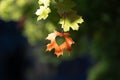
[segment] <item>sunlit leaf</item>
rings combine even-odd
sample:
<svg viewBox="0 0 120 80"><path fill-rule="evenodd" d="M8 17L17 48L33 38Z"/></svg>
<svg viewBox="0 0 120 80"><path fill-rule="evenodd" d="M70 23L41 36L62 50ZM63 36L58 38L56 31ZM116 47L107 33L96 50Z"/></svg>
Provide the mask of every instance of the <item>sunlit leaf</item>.
<svg viewBox="0 0 120 80"><path fill-rule="evenodd" d="M72 11L73 12L67 13L65 17L61 18L59 23L61 24L64 31L69 31L71 27L73 30L78 30L79 29L79 25L77 24L80 24L84 22L81 16L77 15L76 12Z"/></svg>
<svg viewBox="0 0 120 80"><path fill-rule="evenodd" d="M49 13L51 12L50 8L44 6L40 6L40 7L36 12L35 14L39 16L38 17L37 20L46 19L47 18Z"/></svg>
<svg viewBox="0 0 120 80"><path fill-rule="evenodd" d="M45 6L49 6L50 4L50 0L40 0L37 2L41 5L42 4Z"/></svg>

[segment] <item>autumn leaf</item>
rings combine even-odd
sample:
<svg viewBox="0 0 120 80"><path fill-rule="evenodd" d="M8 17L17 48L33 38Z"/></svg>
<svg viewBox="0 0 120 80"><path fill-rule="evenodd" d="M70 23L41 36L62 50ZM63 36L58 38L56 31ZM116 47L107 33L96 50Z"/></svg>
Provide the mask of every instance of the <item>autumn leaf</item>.
<svg viewBox="0 0 120 80"><path fill-rule="evenodd" d="M46 51L51 51L53 48L55 51L54 55L55 53L57 56L58 57L64 54L63 53L64 49L66 49L68 53L69 52L71 51L71 45L75 43L72 39L73 38L68 37L71 35L68 33L61 33L57 31L53 31L55 32L53 33L48 34L48 37L46 39L51 41L48 45L47 43L47 47ZM63 37L65 38L65 42L61 43L63 44L58 45L56 41L56 37L58 37L56 36Z"/></svg>

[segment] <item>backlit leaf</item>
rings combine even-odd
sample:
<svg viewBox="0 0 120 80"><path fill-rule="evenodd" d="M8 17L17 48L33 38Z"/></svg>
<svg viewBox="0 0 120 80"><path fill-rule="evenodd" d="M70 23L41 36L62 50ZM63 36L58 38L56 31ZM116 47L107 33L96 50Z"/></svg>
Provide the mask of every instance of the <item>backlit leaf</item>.
<svg viewBox="0 0 120 80"><path fill-rule="evenodd" d="M46 52L47 51L51 51L53 48L55 51L55 53L57 56L58 57L64 54L63 53L64 49L66 49L68 53L69 52L71 51L71 45L74 44L74 40L73 42L72 38L68 37L70 36L69 33L61 33L57 31L53 31L55 32L53 33L48 34L48 37L46 39L51 41L47 46ZM57 36L62 37L66 38L65 39L65 42L59 45L57 44L56 39Z"/></svg>
<svg viewBox="0 0 120 80"><path fill-rule="evenodd" d="M50 8L44 6L40 6L40 7L36 12L35 14L38 15L37 21L38 20L44 19L44 20L49 16L47 15L51 12Z"/></svg>
<svg viewBox="0 0 120 80"><path fill-rule="evenodd" d="M72 11L73 12L67 13L65 17L61 18L59 23L61 24L64 31L69 31L71 27L73 30L78 30L79 29L79 25L77 24L82 24L80 23L84 22L81 16L77 15L76 12Z"/></svg>
<svg viewBox="0 0 120 80"><path fill-rule="evenodd" d="M49 6L50 4L50 0L40 0L37 2L41 5L42 4L45 6Z"/></svg>

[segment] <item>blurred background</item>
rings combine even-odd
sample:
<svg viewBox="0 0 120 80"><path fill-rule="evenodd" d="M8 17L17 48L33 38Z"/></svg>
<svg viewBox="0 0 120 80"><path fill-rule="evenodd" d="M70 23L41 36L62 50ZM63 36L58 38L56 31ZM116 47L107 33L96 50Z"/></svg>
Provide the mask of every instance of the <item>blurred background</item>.
<svg viewBox="0 0 120 80"><path fill-rule="evenodd" d="M120 80L120 55L119 51L120 39L120 5L119 0L74 0L75 4L76 2L76 7L74 8L78 13L78 14L82 16L84 20L84 23L80 25L80 27L79 31L70 31L72 37L76 44L74 45L73 45L71 54L69 56L65 51L64 55L59 58L58 58L54 55L54 51L49 52L45 52L46 46L49 41L45 40L45 39L49 33L53 32L54 29L59 29L60 28L58 24L59 18L58 14L53 11L57 10L51 9L53 10L45 21L37 21L37 17L35 14L36 10L39 8L38 1L39 0L0 0L0 80Z"/></svg>

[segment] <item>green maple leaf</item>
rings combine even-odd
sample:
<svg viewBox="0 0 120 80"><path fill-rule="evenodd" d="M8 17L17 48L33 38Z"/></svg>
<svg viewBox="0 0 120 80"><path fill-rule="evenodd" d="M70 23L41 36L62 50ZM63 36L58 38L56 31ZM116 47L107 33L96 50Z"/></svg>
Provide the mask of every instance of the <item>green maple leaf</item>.
<svg viewBox="0 0 120 80"><path fill-rule="evenodd" d="M79 25L77 24L82 24L80 23L84 22L81 16L77 15L76 12L73 11L66 14L68 15L66 16L62 18L61 18L59 23L61 24L64 31L69 31L71 27L73 30L78 30L79 29Z"/></svg>
<svg viewBox="0 0 120 80"><path fill-rule="evenodd" d="M63 13L71 11L72 9L75 5L75 3L73 1L69 0L56 0L56 4L57 3L55 7L57 8L59 14L63 14ZM68 4L68 5L67 6L67 4Z"/></svg>
<svg viewBox="0 0 120 80"><path fill-rule="evenodd" d="M36 16L37 14L38 16L37 20L45 19L44 20L48 17L48 15L51 11L49 7L41 6L40 7L36 12Z"/></svg>

